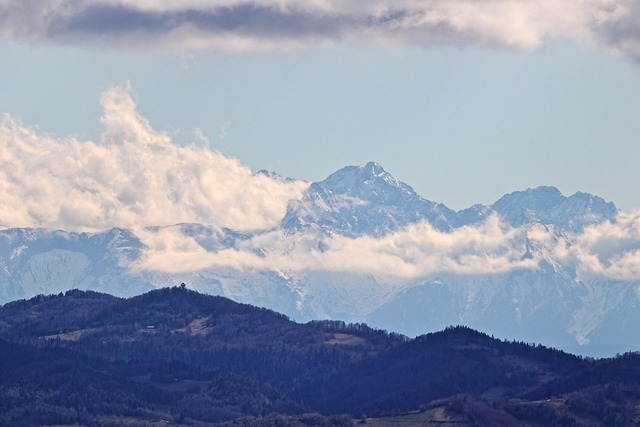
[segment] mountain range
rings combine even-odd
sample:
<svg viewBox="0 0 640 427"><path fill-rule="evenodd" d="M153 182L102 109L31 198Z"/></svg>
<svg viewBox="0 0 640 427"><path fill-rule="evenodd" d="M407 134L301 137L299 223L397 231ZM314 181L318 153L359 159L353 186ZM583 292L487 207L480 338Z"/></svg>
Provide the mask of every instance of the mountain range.
<svg viewBox="0 0 640 427"><path fill-rule="evenodd" d="M92 233L30 228L0 228L0 303L43 294L54 294L74 288L103 292L125 297L184 282L190 289L280 311L295 320L332 319L360 322L412 336L439 330L451 325L466 325L504 338L535 342L586 355L603 356L640 348L640 281L634 278L588 271L579 263L593 255L580 246L601 227L618 223L619 212L615 205L597 196L579 192L567 197L554 187L538 187L506 194L491 205L475 205L459 212L420 196L408 185L397 180L374 161L362 167L347 166L319 182L311 183L302 198L290 201L279 225L261 230L233 230L222 225L196 224L154 225L139 230L115 229ZM595 254L595 260L606 267L612 262ZM283 179L272 173L261 172L273 179Z"/></svg>

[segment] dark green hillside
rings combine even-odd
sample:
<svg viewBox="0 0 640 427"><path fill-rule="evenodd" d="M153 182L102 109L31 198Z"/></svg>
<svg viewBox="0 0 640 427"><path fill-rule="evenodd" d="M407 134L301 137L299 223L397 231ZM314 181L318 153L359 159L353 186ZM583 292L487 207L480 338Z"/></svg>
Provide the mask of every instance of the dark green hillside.
<svg viewBox="0 0 640 427"><path fill-rule="evenodd" d="M197 293L181 287L156 290L134 298L122 299L93 292L75 291L10 303L0 308L0 425L95 424L149 425L155 423L195 425L233 421L241 425L342 425L367 413L372 425L407 425L454 422L460 425L629 425L640 422L640 355L630 354L607 360L588 360L540 346L497 340L468 328L456 327L412 339L359 325L328 321L298 324L272 311Z"/></svg>
<svg viewBox="0 0 640 427"><path fill-rule="evenodd" d="M523 395L539 385L553 382L585 367L588 363L578 357L550 349L500 341L466 327L454 327L438 333L421 336L401 346L391 349L372 361L359 365L347 373L346 377L329 385L323 401L327 408L348 411L350 406L355 406L367 413L376 413L378 408L385 407L408 411L428 401L462 393L477 395L488 394L498 397ZM341 382L345 387L338 387Z"/></svg>

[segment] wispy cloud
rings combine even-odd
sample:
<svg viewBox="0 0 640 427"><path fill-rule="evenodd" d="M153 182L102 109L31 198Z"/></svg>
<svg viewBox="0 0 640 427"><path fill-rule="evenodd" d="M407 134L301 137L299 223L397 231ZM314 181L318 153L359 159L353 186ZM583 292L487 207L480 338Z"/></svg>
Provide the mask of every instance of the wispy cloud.
<svg viewBox="0 0 640 427"><path fill-rule="evenodd" d="M350 238L338 235L326 236L307 231L291 234L276 230L258 235L230 247L208 250L199 243L197 238L183 234L178 228L169 228L143 234L143 239L147 246L145 257L134 267L139 270L164 271L177 274L226 268L244 271L329 272L375 278L382 283L407 283L416 279L443 275L466 276L491 275L539 269L542 263L550 263L566 272L575 271L577 280L603 279L625 281L640 281L640 210L629 213L620 212L616 222L606 222L585 228L583 232L576 234L564 234L552 226L536 225L513 228L500 221L495 214L480 224L460 228L450 232L440 232L424 221L379 238L365 237Z"/></svg>
<svg viewBox="0 0 640 427"><path fill-rule="evenodd" d="M574 244L568 248L559 248L556 254L563 261L573 263L577 269L578 276L583 279L594 277L602 277L619 280L640 280L640 209L630 212L621 212L615 223L606 222L586 228L583 233L576 236Z"/></svg>
<svg viewBox="0 0 640 427"><path fill-rule="evenodd" d="M292 258L307 269L321 269L333 271L348 271L363 274L373 274L379 277L394 277L413 278L445 273L467 274L500 273L514 270L535 268L535 263L530 260L521 260L524 249L524 231L503 226L497 217L493 216L478 226L460 228L450 232L441 232L424 222L413 224L399 231L380 238L362 237L353 239L336 236L324 242L322 251L309 247L300 250L298 244L292 252Z"/></svg>
<svg viewBox="0 0 640 427"><path fill-rule="evenodd" d="M373 276L385 281L408 280L438 274L497 274L517 270L537 268L537 260L521 258L526 251L524 229L515 229L502 224L495 215L480 225L460 228L451 232L440 232L425 222L410 225L404 229L381 238L365 237L352 238L336 235L328 237L308 232L289 234L278 230L258 235L235 246L217 251L207 251L198 243L196 238L185 235L178 228L167 228L154 232L148 232L143 239L148 246L146 256L135 268L146 270L180 273L225 267L241 270L304 271L323 271ZM185 257L189 260L183 263L174 261Z"/></svg>
<svg viewBox="0 0 640 427"><path fill-rule="evenodd" d="M0 33L4 38L57 43L90 43L102 45L174 50L179 52L205 50L244 51L294 49L344 43L375 43L387 45L447 46L485 46L520 49L534 49L550 38L568 38L610 50L617 54L640 59L640 7L635 0L399 0L356 1L352 0L318 0L301 2L296 0L187 0L178 2L125 0L60 0L53 2L4 0L0 2Z"/></svg>
<svg viewBox="0 0 640 427"><path fill-rule="evenodd" d="M286 182L260 174L255 175L237 160L229 158L199 142L184 146L175 145L168 135L154 130L146 120L138 114L128 84L105 91L101 97L104 113L102 119L105 129L100 141L82 141L72 138L60 139L45 135L6 114L0 123L0 224L8 226L38 226L71 230L101 230L113 226L133 228L184 222L198 222L247 230L275 226L284 214L289 200L299 197L309 184L299 181Z"/></svg>

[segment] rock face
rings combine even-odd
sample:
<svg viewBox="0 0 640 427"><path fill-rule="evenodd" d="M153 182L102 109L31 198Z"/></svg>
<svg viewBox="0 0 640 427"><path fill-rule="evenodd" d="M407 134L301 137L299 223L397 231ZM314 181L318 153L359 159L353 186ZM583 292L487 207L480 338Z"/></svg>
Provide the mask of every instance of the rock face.
<svg viewBox="0 0 640 427"><path fill-rule="evenodd" d="M569 197L564 197L556 187L543 186L523 191L518 191L505 195L491 206L491 210L497 212L513 226L519 226L535 222L541 222L547 224L552 224L566 231L581 231L585 226L598 223L607 220L614 220L618 209L610 202L606 202L600 197L585 193L578 192Z"/></svg>
<svg viewBox="0 0 640 427"><path fill-rule="evenodd" d="M371 162L362 167L349 166L312 185L300 200L291 200L278 229L244 232L209 225L191 224L146 228L144 234L178 236L186 247L198 247L198 255L177 259L168 258L167 265L141 268L151 252L143 237L121 228L93 234L39 229L0 229L0 302L63 291L73 288L96 290L122 296L132 296L156 287L173 286L182 282L200 291L274 309L299 320L332 318L355 322L367 321L375 326L411 335L439 330L450 325L463 324L505 338L541 343L585 354L596 355L636 350L640 339L639 281L596 276L580 277L570 258L561 251L574 246L580 233L590 226L616 222L618 212L614 204L584 192L566 197L555 187L539 187L507 194L490 206L478 205L456 212L441 204L422 198L407 184L397 181L377 163ZM408 228L426 224L439 236L449 236L484 225L492 218L515 234L502 251L510 251L516 261L530 261L530 268L510 268L492 272L440 270L420 275L396 275L390 266L388 275L375 274L362 269L340 270L322 263L320 256L363 239L372 246ZM249 266L233 262L241 256L252 258ZM412 244L406 244L399 253L412 253ZM345 265L363 260L336 258ZM206 263L193 262L198 257L204 257ZM458 244L472 246L479 242L464 242ZM466 263L463 254L456 262Z"/></svg>
<svg viewBox="0 0 640 427"><path fill-rule="evenodd" d="M397 181L378 164L372 161L363 167L349 166L336 172L323 181L312 184L301 201L292 201L282 222L282 229L296 231L311 227L317 227L325 233L336 233L347 237L366 236L379 237L421 220L428 220L436 229L444 231L451 230L457 214L445 206L422 198L407 184Z"/></svg>

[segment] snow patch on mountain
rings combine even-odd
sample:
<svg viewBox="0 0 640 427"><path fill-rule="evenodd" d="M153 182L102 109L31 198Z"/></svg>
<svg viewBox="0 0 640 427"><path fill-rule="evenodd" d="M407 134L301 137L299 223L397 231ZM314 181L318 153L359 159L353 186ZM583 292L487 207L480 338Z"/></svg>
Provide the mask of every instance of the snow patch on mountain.
<svg viewBox="0 0 640 427"><path fill-rule="evenodd" d="M450 230L455 213L444 205L432 202L422 198L408 185L396 180L377 163L371 162L362 167L348 166L336 172L321 182L312 183L301 200L290 202L285 216L281 223L283 229L291 231L302 231L315 224L325 234L335 233L348 237L355 237L364 235L379 237L425 219L438 230Z"/></svg>
<svg viewBox="0 0 640 427"><path fill-rule="evenodd" d="M62 292L74 287L81 288L85 288L94 279L90 274L88 270L90 262L89 257L84 253L58 249L54 249L43 253L34 254L25 264L18 278L25 292L30 295L42 293L55 293Z"/></svg>

